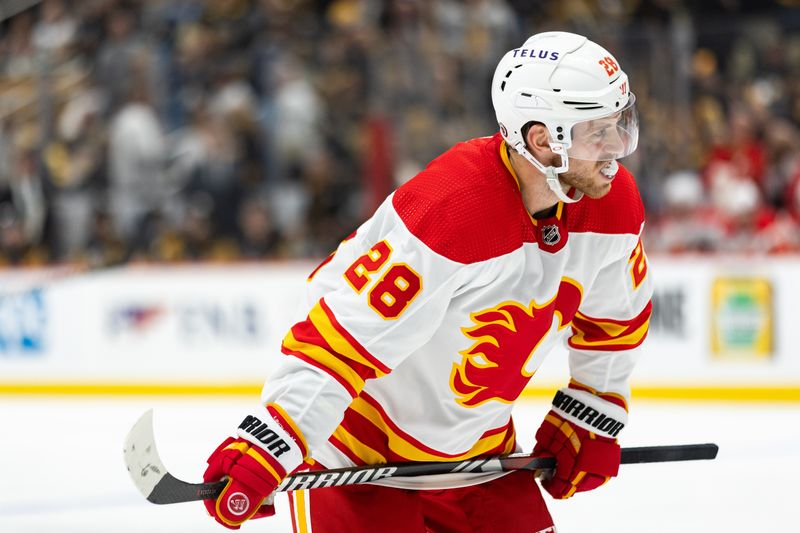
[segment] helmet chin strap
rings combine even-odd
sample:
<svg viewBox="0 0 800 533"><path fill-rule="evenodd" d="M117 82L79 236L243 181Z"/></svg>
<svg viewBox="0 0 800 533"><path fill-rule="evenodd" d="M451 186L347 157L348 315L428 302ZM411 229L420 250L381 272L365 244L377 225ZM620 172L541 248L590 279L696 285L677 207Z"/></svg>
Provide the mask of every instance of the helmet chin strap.
<svg viewBox="0 0 800 533"><path fill-rule="evenodd" d="M556 167L551 166L546 168L545 173L547 185L551 189L561 202L568 203L574 203L578 201L583 197L583 193L577 190L574 198L570 198L565 192L562 184L559 179Z"/></svg>
<svg viewBox="0 0 800 533"><path fill-rule="evenodd" d="M583 192L576 192L575 197L571 198L567 195L561 182L557 175L568 170L568 158L563 145L556 143L551 143L550 146L553 152L561 156L562 165L560 167L548 166L546 167L540 162L530 153L522 142L515 144L514 147L515 151L521 155L544 175L548 186L562 203L574 203L580 200L583 196Z"/></svg>

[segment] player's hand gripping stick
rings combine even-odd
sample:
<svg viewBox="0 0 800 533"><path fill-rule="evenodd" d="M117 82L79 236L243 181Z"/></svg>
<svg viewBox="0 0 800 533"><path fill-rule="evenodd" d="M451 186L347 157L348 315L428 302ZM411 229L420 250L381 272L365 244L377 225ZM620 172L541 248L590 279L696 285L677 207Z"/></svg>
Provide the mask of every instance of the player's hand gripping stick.
<svg viewBox="0 0 800 533"><path fill-rule="evenodd" d="M556 457L556 467L551 477L542 481L542 485L555 499L567 499L577 492L593 490L617 475L621 458L621 450L616 437L627 421L627 411L619 405L586 391L568 388L557 392L551 409L536 434L535 455Z"/></svg>
<svg viewBox="0 0 800 533"><path fill-rule="evenodd" d="M227 478L227 484L216 499L203 500L208 512L221 524L230 529L238 529L246 520L271 516L275 513L273 505L261 505L263 500L273 492L287 475L301 465L308 454L307 447L301 435L289 418L276 406L271 405L257 414L247 416L237 429L238 438L227 438L208 458L208 467L204 475L204 482L212 482Z"/></svg>

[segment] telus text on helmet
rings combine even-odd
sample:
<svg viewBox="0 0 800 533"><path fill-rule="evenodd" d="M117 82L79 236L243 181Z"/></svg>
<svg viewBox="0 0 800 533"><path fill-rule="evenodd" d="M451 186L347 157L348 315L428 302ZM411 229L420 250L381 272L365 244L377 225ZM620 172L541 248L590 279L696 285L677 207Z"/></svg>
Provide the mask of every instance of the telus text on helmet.
<svg viewBox="0 0 800 533"><path fill-rule="evenodd" d="M513 50L513 57L517 57L524 58L522 57L546 59L553 61L557 60L559 56L559 52L551 52L548 50L538 50L526 48L519 48Z"/></svg>

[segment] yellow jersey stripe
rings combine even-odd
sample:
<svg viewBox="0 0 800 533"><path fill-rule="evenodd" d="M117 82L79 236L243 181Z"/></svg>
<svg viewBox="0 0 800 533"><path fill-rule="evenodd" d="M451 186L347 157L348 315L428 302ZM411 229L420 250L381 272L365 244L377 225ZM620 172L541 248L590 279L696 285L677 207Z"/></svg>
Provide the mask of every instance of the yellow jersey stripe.
<svg viewBox="0 0 800 533"><path fill-rule="evenodd" d="M493 449L502 445L509 432L505 431L490 435L481 439L467 452L454 456L444 453L440 455L423 450L392 429L390 424L385 421L380 413L372 406L361 398L356 398L349 407L362 415L387 436L389 449L398 454L412 461L440 461L445 458L453 461L466 459L484 454Z"/></svg>
<svg viewBox="0 0 800 533"><path fill-rule="evenodd" d="M327 369L346 382L357 392L363 388L365 382L358 374L358 373L344 362L320 346L304 342L298 341L290 330L284 339L283 344L289 350L301 353Z"/></svg>
<svg viewBox="0 0 800 533"><path fill-rule="evenodd" d="M308 316L312 323L334 351L366 367L373 369L377 377L384 377L386 374L367 359L361 355L357 349L352 346L352 344L338 332L331 322L328 316L319 304L313 307Z"/></svg>
<svg viewBox="0 0 800 533"><path fill-rule="evenodd" d="M351 451L365 464L383 464L389 461L380 453L362 442L340 425L332 435L336 438Z"/></svg>
<svg viewBox="0 0 800 533"><path fill-rule="evenodd" d="M300 443L305 453L304 455L308 455L309 448L304 436L294 421L285 411L280 405L274 403L270 403L266 405L278 412L282 419L282 421L289 425L294 433L301 442Z"/></svg>
<svg viewBox="0 0 800 533"><path fill-rule="evenodd" d="M573 323L576 333L570 340L570 343L576 346L582 347L605 346L617 346L636 345L641 341L648 332L649 319L633 332L627 335L621 337L595 341L587 341L584 336L585 332L577 328Z"/></svg>

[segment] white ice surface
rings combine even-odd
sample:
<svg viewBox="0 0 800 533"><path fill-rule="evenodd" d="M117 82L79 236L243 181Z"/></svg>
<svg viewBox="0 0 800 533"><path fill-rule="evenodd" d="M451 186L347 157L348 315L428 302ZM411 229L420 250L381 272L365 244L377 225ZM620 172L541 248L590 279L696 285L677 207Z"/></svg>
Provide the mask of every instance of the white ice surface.
<svg viewBox="0 0 800 533"><path fill-rule="evenodd" d="M208 518L200 502L161 506L148 504L132 485L122 461L122 442L129 428L147 408L155 407L155 434L163 461L175 476L188 481L200 481L208 453L232 430L251 405L246 400L144 399L25 399L16 397L0 399L0 533L159 533L227 531ZM623 466L619 477L597 491L581 494L567 501L548 501L560 533L693 533L770 531L777 532L800 531L797 502L797 484L800 477L800 405L643 402L634 400L629 425L621 436L622 446L711 442L721 445L717 461ZM528 447L547 406L545 400L518 405L515 418L521 442ZM245 524L243 532L291 532L286 496L277 497L277 516Z"/></svg>

